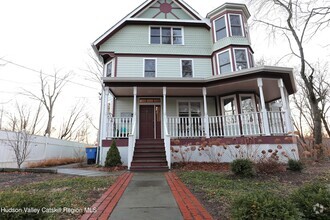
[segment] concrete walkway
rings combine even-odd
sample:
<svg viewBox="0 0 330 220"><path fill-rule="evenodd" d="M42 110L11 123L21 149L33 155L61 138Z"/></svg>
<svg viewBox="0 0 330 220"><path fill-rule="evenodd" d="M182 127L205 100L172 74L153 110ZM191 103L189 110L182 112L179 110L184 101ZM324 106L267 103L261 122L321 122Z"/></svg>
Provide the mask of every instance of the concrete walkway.
<svg viewBox="0 0 330 220"><path fill-rule="evenodd" d="M138 172L134 173L133 177L121 198L108 219L115 220L126 220L130 219L139 220L154 220L179 220L183 219L182 215L179 208L167 183L164 173L148 172Z"/></svg>

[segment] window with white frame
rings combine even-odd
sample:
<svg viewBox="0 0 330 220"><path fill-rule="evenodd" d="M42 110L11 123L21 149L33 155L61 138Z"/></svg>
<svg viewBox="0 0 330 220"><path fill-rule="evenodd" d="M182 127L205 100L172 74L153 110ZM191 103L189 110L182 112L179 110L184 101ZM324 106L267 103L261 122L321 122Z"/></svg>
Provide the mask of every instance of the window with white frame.
<svg viewBox="0 0 330 220"><path fill-rule="evenodd" d="M231 62L230 54L229 50L222 52L218 54L218 61L219 67L219 71L221 74L230 72L232 71Z"/></svg>
<svg viewBox="0 0 330 220"><path fill-rule="evenodd" d="M150 43L153 44L165 44L182 45L183 43L183 31L181 27L150 27Z"/></svg>
<svg viewBox="0 0 330 220"><path fill-rule="evenodd" d="M227 37L226 22L225 16L222 16L222 17L216 20L215 19L214 26L215 30L216 40L217 41L223 38Z"/></svg>
<svg viewBox="0 0 330 220"><path fill-rule="evenodd" d="M243 35L243 31L242 24L241 15L237 14L231 14L229 15L231 34L231 36L245 36Z"/></svg>
<svg viewBox="0 0 330 220"><path fill-rule="evenodd" d="M192 101L183 101L178 103L178 111L179 117L201 117L201 104L200 102Z"/></svg>
<svg viewBox="0 0 330 220"><path fill-rule="evenodd" d="M181 69L182 77L193 77L193 61L191 60L181 60Z"/></svg>
<svg viewBox="0 0 330 220"><path fill-rule="evenodd" d="M112 77L113 75L113 63L111 60L110 62L106 64L106 66L105 70L106 74L105 73L106 77Z"/></svg>
<svg viewBox="0 0 330 220"><path fill-rule="evenodd" d="M226 97L222 98L222 107L223 115L226 116L232 116L237 114L237 112L236 97L234 96L228 96L230 97Z"/></svg>
<svg viewBox="0 0 330 220"><path fill-rule="evenodd" d="M248 62L247 53L246 49L234 49L235 57L235 64L237 72L239 70L240 70L244 69L249 68Z"/></svg>
<svg viewBox="0 0 330 220"><path fill-rule="evenodd" d="M144 59L144 77L155 77L156 75L156 59Z"/></svg>

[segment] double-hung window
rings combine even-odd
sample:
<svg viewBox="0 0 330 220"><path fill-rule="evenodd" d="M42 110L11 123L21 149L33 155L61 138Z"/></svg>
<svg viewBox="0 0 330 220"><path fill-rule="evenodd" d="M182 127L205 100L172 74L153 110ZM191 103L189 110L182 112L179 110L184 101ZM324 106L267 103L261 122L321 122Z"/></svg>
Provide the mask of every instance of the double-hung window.
<svg viewBox="0 0 330 220"><path fill-rule="evenodd" d="M191 60L181 60L181 67L182 77L193 77L193 61Z"/></svg>
<svg viewBox="0 0 330 220"><path fill-rule="evenodd" d="M183 43L183 32L182 28L178 27L150 27L150 43L153 44L165 44L182 45Z"/></svg>
<svg viewBox="0 0 330 220"><path fill-rule="evenodd" d="M106 77L111 77L112 76L113 68L113 62L111 62L107 64L106 67Z"/></svg>
<svg viewBox="0 0 330 220"><path fill-rule="evenodd" d="M178 103L179 111L179 117L201 117L201 103L199 102L189 101L191 102L188 101L184 102L180 102Z"/></svg>
<svg viewBox="0 0 330 220"><path fill-rule="evenodd" d="M216 37L216 41L217 41L223 38L227 37L226 25L226 21L225 16L222 17L214 21L216 22L214 22Z"/></svg>
<svg viewBox="0 0 330 220"><path fill-rule="evenodd" d="M144 59L144 77L155 77L156 75L156 59Z"/></svg>
<svg viewBox="0 0 330 220"><path fill-rule="evenodd" d="M231 14L229 15L230 19L230 24L231 32L231 36L243 36L242 24L241 19L241 15L235 14Z"/></svg>
<svg viewBox="0 0 330 220"><path fill-rule="evenodd" d="M219 70L221 74L230 72L232 71L231 62L230 54L229 50L226 51L218 54L218 56Z"/></svg>
<svg viewBox="0 0 330 220"><path fill-rule="evenodd" d="M244 69L249 68L248 64L247 53L246 49L234 49L235 56L236 68L237 71L240 70Z"/></svg>

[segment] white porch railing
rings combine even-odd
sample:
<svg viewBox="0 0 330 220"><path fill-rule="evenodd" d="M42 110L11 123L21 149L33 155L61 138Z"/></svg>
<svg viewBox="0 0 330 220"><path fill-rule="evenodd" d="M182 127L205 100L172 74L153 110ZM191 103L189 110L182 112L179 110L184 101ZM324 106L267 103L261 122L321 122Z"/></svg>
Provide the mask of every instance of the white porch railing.
<svg viewBox="0 0 330 220"><path fill-rule="evenodd" d="M271 134L282 134L287 133L285 126L284 120L285 118L285 112L277 111L269 111L271 112L267 112L269 125Z"/></svg>
<svg viewBox="0 0 330 220"><path fill-rule="evenodd" d="M108 127L107 133L107 137L114 138L128 138L129 134L131 134L133 129L132 130L133 126L132 122L133 118L131 117L111 117L108 119L108 123L107 127Z"/></svg>
<svg viewBox="0 0 330 220"><path fill-rule="evenodd" d="M202 117L168 117L167 123L168 129L168 131L171 137L201 137L205 136L204 127L204 122Z"/></svg>
<svg viewBox="0 0 330 220"><path fill-rule="evenodd" d="M209 124L209 137L227 137L261 135L265 135L265 130L263 122L263 114L260 112L253 112L255 113L251 113L223 116L212 116L208 117ZM167 147L166 153L170 155L170 137L179 138L206 137L206 127L203 117L169 117L163 116L164 126L163 124L164 132L164 142L166 149ZM133 138L135 146L136 132L136 119L135 121L130 117L115 117L109 118L108 129L108 138L128 138L131 136L133 144ZM269 125L269 130L271 135L280 135L288 133L285 124L285 112L277 111L269 111L267 114Z"/></svg>

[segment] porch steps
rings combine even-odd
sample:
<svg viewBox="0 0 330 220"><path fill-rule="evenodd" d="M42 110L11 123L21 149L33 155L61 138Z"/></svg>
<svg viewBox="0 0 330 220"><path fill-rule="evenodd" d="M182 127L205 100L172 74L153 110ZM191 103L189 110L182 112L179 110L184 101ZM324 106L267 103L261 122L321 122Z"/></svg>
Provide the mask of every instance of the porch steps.
<svg viewBox="0 0 330 220"><path fill-rule="evenodd" d="M130 170L133 171L167 171L168 169L165 151L164 143L162 139L146 139L142 140L136 140L135 150L134 152L133 159Z"/></svg>

